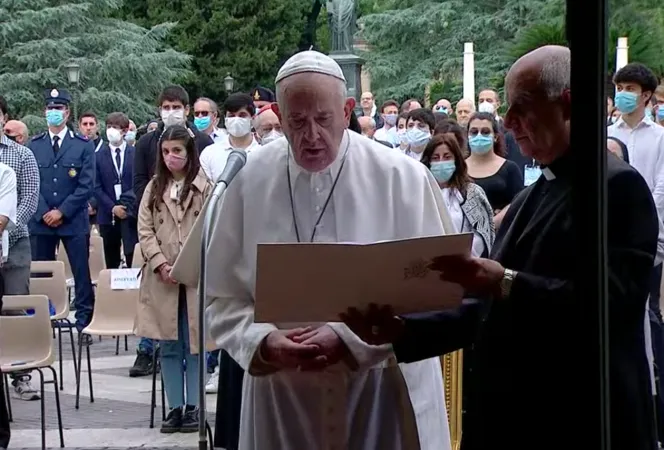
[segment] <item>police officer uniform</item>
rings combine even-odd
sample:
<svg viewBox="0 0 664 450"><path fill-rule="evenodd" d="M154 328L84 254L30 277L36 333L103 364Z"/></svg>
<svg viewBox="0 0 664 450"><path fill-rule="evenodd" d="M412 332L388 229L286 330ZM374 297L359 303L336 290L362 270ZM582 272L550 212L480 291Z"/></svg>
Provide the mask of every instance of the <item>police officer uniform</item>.
<svg viewBox="0 0 664 450"><path fill-rule="evenodd" d="M28 145L36 158L40 173L40 193L37 211L29 222L33 261L48 261L55 260L57 246L61 240L68 255L75 283L76 326L79 331L90 323L94 304L94 295L88 263L89 257L89 232L88 201L93 196L95 165L95 147L88 138L72 131L63 123L63 128L49 126L49 130L34 137ZM50 89L45 91L46 107L57 106L68 106L72 100L70 95L66 90ZM51 210L58 210L62 215L61 223L50 226L44 221L44 216Z"/></svg>

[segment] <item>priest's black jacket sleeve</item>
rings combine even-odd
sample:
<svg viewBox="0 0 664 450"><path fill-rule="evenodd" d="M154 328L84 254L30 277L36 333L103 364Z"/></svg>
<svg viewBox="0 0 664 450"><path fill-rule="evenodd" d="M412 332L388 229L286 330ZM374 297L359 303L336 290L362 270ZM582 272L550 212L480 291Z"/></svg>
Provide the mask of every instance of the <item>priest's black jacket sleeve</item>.
<svg viewBox="0 0 664 450"><path fill-rule="evenodd" d="M508 268L518 271L509 298L499 300L491 307L490 302L467 301L458 311L427 313L403 317L406 329L398 342L393 343L395 354L399 362L411 362L441 355L467 346L480 336L481 341L494 339L503 327L529 330L530 325L524 325L526 315L545 315L565 322L565 317L578 306L574 285L575 271L574 255L579 251L574 249L575 237L571 224L571 192L568 192L547 215L547 220L539 219L542 227L525 236L506 236L501 243L503 250L492 253L499 262L510 261ZM645 304L657 246L658 218L651 192L640 174L623 162L609 156L608 167L608 240L609 322L612 332L622 336L629 334L635 342L642 337L635 334L638 330L624 329L639 315L645 314ZM514 201L503 226L509 226L517 210L524 205L529 192L522 192ZM492 313L483 314L482 303L487 307L509 310L510 322L494 317ZM491 321L491 337L481 331L488 326ZM513 243L519 240L526 240L520 246ZM550 273L564 274L564 276L549 276Z"/></svg>

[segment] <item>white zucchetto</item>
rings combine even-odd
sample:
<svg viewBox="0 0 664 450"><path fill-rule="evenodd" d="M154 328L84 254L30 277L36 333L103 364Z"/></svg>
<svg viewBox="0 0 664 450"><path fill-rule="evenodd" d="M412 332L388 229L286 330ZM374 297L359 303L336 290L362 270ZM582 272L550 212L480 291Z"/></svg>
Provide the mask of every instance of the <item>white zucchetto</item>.
<svg viewBox="0 0 664 450"><path fill-rule="evenodd" d="M287 60L285 64L279 70L275 80L275 84L290 76L301 73L312 72L324 74L337 78L345 83L346 81L342 69L334 59L322 53L311 50L297 53Z"/></svg>

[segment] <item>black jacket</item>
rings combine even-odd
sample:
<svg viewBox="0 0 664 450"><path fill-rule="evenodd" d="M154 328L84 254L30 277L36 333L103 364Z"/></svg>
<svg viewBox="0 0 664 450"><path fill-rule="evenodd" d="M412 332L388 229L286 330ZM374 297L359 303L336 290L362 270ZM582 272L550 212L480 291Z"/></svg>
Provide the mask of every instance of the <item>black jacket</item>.
<svg viewBox="0 0 664 450"><path fill-rule="evenodd" d="M588 358L578 336L591 326L577 319L579 310L588 299L574 286L585 274L578 264L577 239L592 239L596 236L576 236L572 215L574 193L569 182L550 186L546 199L535 195L536 187L542 192L545 183L558 183L565 178L548 182L542 178L516 196L498 232L491 256L505 267L518 271L508 298L490 303L469 301L458 311L421 314L405 318L405 334L393 347L399 362L412 362L474 345L472 375L464 381L464 392L469 395L464 406L462 450L600 448L590 444L584 445L575 434L589 434L597 416L580 419L576 407L583 395L593 395L579 390L577 365ZM607 163L608 193L608 257L611 442L613 450L654 450L653 405L648 364L645 352L644 318L658 235L658 218L649 188L637 171L617 158L609 156Z"/></svg>
<svg viewBox="0 0 664 450"><path fill-rule="evenodd" d="M134 172L133 176L134 184L134 191L136 199L136 206L140 205L143 194L148 183L153 176L155 172L157 157L157 147L164 128L163 122L160 122L159 127L155 130L142 136L136 144L136 149L134 159ZM195 134L195 143L199 154L209 145L213 144L213 140L206 134L200 132L190 124L186 126Z"/></svg>

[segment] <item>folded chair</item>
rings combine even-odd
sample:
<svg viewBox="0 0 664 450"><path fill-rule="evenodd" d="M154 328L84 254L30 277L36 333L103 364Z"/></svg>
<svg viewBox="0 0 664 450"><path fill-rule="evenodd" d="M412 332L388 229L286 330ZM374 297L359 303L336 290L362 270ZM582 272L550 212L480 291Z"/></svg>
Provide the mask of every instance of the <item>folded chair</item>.
<svg viewBox="0 0 664 450"><path fill-rule="evenodd" d="M139 294L139 290L112 290L110 285L111 279L111 270L104 269L100 271L98 279L95 303L92 320L88 326L82 330L79 336L78 351L76 401L76 409L79 409L80 387L80 377L82 369L82 336L85 334L101 336L129 336L134 334L134 324ZM86 349L90 402L94 402L90 350L90 346L86 344Z"/></svg>
<svg viewBox="0 0 664 450"><path fill-rule="evenodd" d="M22 371L29 371L36 370L39 374L41 393L41 430L42 450L46 450L45 389L45 384L53 384L55 396L60 442L60 447L64 447L64 440L57 374L52 365L55 360L51 332L51 321L49 313L48 298L44 295L31 295L27 296L3 296L3 311L15 311L34 310L34 315L6 315L0 316L0 369L4 374ZM52 380L45 380L43 369L49 369L52 374Z"/></svg>
<svg viewBox="0 0 664 450"><path fill-rule="evenodd" d="M65 267L63 262L59 261L32 261L31 266L30 291L31 295L44 295L49 298L55 310L55 314L51 316L51 320L54 333L57 328L59 343L59 368L60 390L63 390L63 355L62 332L69 333L75 373L77 363L73 332L73 325L68 318L70 311L66 282ZM37 278L32 277L37 274L41 275Z"/></svg>

